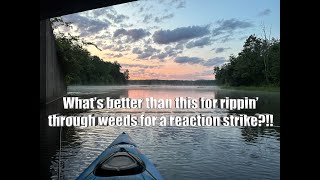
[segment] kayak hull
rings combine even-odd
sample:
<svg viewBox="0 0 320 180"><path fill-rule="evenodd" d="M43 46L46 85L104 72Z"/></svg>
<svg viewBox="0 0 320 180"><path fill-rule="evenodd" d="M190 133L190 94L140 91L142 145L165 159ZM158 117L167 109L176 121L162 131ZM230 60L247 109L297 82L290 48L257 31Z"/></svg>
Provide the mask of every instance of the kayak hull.
<svg viewBox="0 0 320 180"><path fill-rule="evenodd" d="M126 179L155 179L159 180L164 179L159 172L150 160L143 154L141 152L138 147L127 133L123 133L117 137L105 150L105 151L100 154L80 175L77 179L81 180L82 179L90 180L115 179L119 180ZM120 174L123 172L130 172L128 171L123 171L116 168L114 171L110 165L105 165L114 172L109 175L101 175L101 173L98 173L99 168L103 169L104 165L108 160L113 163L120 164L117 162L113 162L110 157L115 157L121 153L121 155L127 154L127 156L135 161L135 159L139 159L135 162L142 168L141 172L128 174L129 173ZM119 159L124 158L119 155ZM117 175L111 175L115 173Z"/></svg>

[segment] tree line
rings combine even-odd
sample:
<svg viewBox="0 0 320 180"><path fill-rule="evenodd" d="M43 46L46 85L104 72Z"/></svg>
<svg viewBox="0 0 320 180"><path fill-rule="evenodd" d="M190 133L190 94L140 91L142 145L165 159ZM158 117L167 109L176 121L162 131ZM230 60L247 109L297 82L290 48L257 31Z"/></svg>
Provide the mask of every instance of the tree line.
<svg viewBox="0 0 320 180"><path fill-rule="evenodd" d="M280 40L275 39L259 38L252 34L245 42L242 50L237 56L231 55L228 62L221 67L215 67L215 76L217 83L221 85L238 86L280 86Z"/></svg>
<svg viewBox="0 0 320 180"><path fill-rule="evenodd" d="M70 34L66 34L59 32L55 34L57 57L61 63L64 74L65 80L68 85L118 85L127 84L127 80L129 79L129 71L121 72L121 65L117 62L108 62L96 56L92 56L90 52L84 48L85 46L92 45L98 48L95 44L81 40L80 37L74 36ZM70 27L70 23L66 23L60 18L55 18L51 20L53 28L56 28L60 26Z"/></svg>
<svg viewBox="0 0 320 180"><path fill-rule="evenodd" d="M193 81L189 80L160 80L154 79L156 80L129 80L128 83L130 85L166 85L183 86L212 86L216 85L215 80L197 80Z"/></svg>

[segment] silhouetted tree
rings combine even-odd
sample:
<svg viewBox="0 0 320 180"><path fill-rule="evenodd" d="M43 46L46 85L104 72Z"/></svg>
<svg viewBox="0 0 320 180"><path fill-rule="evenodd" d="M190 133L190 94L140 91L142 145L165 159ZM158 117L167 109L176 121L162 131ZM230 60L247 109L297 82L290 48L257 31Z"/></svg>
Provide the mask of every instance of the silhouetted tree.
<svg viewBox="0 0 320 180"><path fill-rule="evenodd" d="M273 40L263 39L259 38L252 34L245 42L242 51L236 56L230 56L229 63L224 65L221 67L216 67L214 69L217 82L220 84L235 86L258 86L267 85L280 86L280 40L272 39Z"/></svg>
<svg viewBox="0 0 320 180"><path fill-rule="evenodd" d="M103 60L96 56L92 56L84 47L90 45L92 45L100 49L93 43L82 40L77 36L73 36L70 34L66 35L59 32L55 34L57 54L58 58L62 63L63 70L65 75L65 80L67 84L72 85L87 85L91 84L100 85L126 84L129 77L129 71L124 72L128 74L120 73L121 65L117 62L112 63ZM70 27L70 23L65 22L60 18L55 18L51 20L53 28L61 26Z"/></svg>

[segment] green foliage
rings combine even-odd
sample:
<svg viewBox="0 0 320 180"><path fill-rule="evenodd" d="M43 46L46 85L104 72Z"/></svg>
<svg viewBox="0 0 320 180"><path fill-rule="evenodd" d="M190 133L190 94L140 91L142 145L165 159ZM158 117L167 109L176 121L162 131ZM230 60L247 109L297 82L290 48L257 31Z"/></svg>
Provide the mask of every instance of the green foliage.
<svg viewBox="0 0 320 180"><path fill-rule="evenodd" d="M217 82L221 85L236 86L280 86L280 40L276 40L274 39L270 40L258 38L254 35L251 35L246 41L241 52L236 56L231 56L228 64L226 64L221 67L215 67L215 73Z"/></svg>
<svg viewBox="0 0 320 180"><path fill-rule="evenodd" d="M126 84L129 77L129 71L127 70L123 73L120 72L122 66L117 62L112 62L114 63L104 61L96 56L92 56L89 51L84 48L85 46L92 45L99 49L95 44L82 40L77 36L73 36L70 34L66 35L63 33L59 32L55 33L57 54L58 58L62 64L63 72L64 70L65 80L68 85L117 85ZM70 27L70 23L66 23L60 18L55 18L51 20L53 28L58 28L59 26Z"/></svg>

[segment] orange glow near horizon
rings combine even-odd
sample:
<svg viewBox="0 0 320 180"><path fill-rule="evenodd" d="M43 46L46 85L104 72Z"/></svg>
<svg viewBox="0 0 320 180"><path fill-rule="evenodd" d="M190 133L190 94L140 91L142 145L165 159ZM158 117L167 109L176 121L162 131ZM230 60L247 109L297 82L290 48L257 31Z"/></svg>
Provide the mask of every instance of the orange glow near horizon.
<svg viewBox="0 0 320 180"><path fill-rule="evenodd" d="M181 64L175 63L173 59L169 59L164 62L160 62L154 63L157 61L143 60L137 60L136 55L132 54L128 54L123 57L117 58L110 57L106 54L109 52L105 51L101 52L97 50L92 50L90 47L90 51L95 55L100 57L106 61L113 62L117 61L122 67L122 71L129 69L130 80L151 80L155 79L164 80L198 80L203 79L210 80L214 80L213 67L204 67L200 65L185 64ZM136 65L138 64L144 66L149 66L149 68L139 67L128 67L125 65ZM202 73L206 71L212 71L212 73L203 75Z"/></svg>

